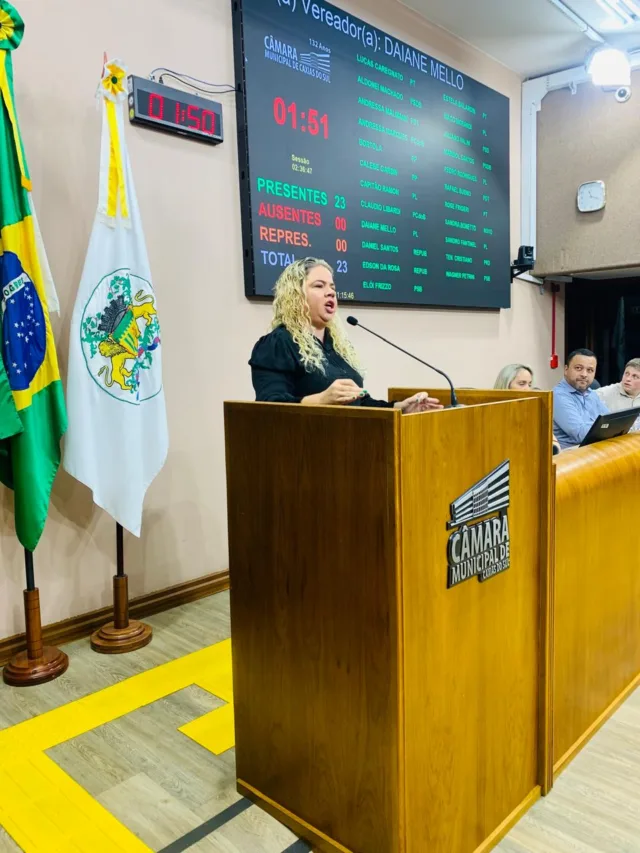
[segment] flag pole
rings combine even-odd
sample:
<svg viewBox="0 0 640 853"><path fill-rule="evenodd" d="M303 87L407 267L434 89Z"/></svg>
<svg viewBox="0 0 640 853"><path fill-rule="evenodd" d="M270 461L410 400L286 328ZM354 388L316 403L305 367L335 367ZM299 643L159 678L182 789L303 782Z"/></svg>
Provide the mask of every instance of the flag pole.
<svg viewBox="0 0 640 853"><path fill-rule="evenodd" d="M152 627L142 622L129 619L128 578L124 571L124 544L123 529L120 524L116 522L116 573L113 578L114 620L106 624L91 636L91 646L94 651L106 654L126 653L145 646L152 640Z"/></svg>
<svg viewBox="0 0 640 853"><path fill-rule="evenodd" d="M3 669L3 678L6 683L13 686L23 686L36 685L53 680L65 672L69 663L67 655L56 647L43 645L39 591L35 584L33 553L25 548L24 553L26 581L26 588L23 593L24 597L26 640L27 649L16 654Z"/></svg>

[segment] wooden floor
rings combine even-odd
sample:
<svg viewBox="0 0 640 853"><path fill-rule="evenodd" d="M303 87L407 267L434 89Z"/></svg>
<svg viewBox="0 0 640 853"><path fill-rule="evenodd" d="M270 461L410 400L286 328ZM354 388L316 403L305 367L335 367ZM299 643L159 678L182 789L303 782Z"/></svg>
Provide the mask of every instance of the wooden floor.
<svg viewBox="0 0 640 853"><path fill-rule="evenodd" d="M550 794L535 805L495 850L501 853L638 853L640 849L640 690L637 690L605 725L558 778Z"/></svg>
<svg viewBox="0 0 640 853"><path fill-rule="evenodd" d="M295 836L256 807L243 802L235 790L233 748L216 757L177 729L224 704L205 689L191 685L49 749L46 754L154 852L167 847L212 853L277 853L308 850ZM496 849L501 853L640 853L640 691L633 695L558 779L550 796L538 802ZM228 594L224 593L148 619L154 628L154 639L149 647L125 656L100 656L92 653L86 640L66 646L71 662L68 672L55 682L37 688L17 689L0 685L0 729L4 729L101 690L125 679L229 638ZM21 849L0 826L0 853L14 853ZM199 828L201 837L186 836ZM33 853L51 853L45 849Z"/></svg>

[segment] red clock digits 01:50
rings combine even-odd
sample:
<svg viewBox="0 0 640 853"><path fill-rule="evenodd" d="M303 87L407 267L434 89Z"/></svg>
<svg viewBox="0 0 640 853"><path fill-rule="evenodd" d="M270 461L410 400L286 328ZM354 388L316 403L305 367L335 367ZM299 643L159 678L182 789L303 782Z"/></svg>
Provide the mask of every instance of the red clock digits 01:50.
<svg viewBox="0 0 640 853"><path fill-rule="evenodd" d="M216 134L216 115L212 110L168 98L156 93L149 94L147 117L151 119L172 124L177 127L185 126L192 130L211 135Z"/></svg>
<svg viewBox="0 0 640 853"><path fill-rule="evenodd" d="M321 132L324 139L329 139L329 122L327 113L320 116L318 110L314 109L299 112L295 101L287 105L282 97L275 97L273 103L273 115L277 124L283 126L289 123L292 129L307 132L313 136L318 136Z"/></svg>

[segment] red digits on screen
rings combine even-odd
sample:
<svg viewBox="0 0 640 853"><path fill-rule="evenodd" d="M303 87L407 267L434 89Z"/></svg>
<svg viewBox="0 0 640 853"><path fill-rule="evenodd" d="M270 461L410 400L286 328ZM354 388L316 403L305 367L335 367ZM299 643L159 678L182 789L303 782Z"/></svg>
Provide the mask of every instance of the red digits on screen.
<svg viewBox="0 0 640 853"><path fill-rule="evenodd" d="M197 113L200 108L193 105L189 105L187 109L187 115L190 123L187 125L190 127L197 130L200 130L200 119Z"/></svg>
<svg viewBox="0 0 640 853"><path fill-rule="evenodd" d="M156 93L150 93L149 98L149 117L154 119L163 120L164 112L164 97Z"/></svg>
<svg viewBox="0 0 640 853"><path fill-rule="evenodd" d="M329 139L329 121L326 113L319 117L319 111L314 108L298 113L297 102L292 102L287 105L282 97L276 97L273 101L273 113L275 122L281 126L285 126L289 115L292 129L298 129L304 132L308 131L310 135L314 136L319 135L322 129L322 134L325 139ZM298 115L302 121L298 124Z"/></svg>
<svg viewBox="0 0 640 853"><path fill-rule="evenodd" d="M284 101L281 97L277 97L274 99L273 106L274 118L277 124L282 125L286 124L286 109Z"/></svg>
<svg viewBox="0 0 640 853"><path fill-rule="evenodd" d="M297 129L297 116L296 103L292 102L287 109L291 116L292 129Z"/></svg>
<svg viewBox="0 0 640 853"><path fill-rule="evenodd" d="M216 117L214 112L207 110L203 110L202 113L201 126L201 130L206 133L210 135L215 135ZM211 126L207 126L207 122L209 122Z"/></svg>

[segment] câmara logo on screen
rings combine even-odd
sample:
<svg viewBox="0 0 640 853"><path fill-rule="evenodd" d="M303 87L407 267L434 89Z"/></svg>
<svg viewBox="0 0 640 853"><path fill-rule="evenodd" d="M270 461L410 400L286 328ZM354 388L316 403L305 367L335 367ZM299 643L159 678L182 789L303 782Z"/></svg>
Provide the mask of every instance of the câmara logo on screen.
<svg viewBox="0 0 640 853"><path fill-rule="evenodd" d="M304 52L294 45L276 37L268 33L264 38L264 56L268 60L287 67L294 71L319 80L330 84L331 72L331 56L329 52L308 51Z"/></svg>

